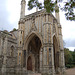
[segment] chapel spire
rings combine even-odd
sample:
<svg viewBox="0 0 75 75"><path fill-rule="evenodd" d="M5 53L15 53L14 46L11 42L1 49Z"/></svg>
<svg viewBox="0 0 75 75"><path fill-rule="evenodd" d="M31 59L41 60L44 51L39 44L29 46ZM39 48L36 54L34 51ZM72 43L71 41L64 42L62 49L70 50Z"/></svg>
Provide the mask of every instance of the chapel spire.
<svg viewBox="0 0 75 75"><path fill-rule="evenodd" d="M58 12L55 11L55 16L59 24L60 22L60 18L59 13L59 8L57 4L56 5L55 10L57 10Z"/></svg>
<svg viewBox="0 0 75 75"><path fill-rule="evenodd" d="M23 0L21 2L21 11L20 18L24 18L25 14L25 10L26 2L27 1Z"/></svg>

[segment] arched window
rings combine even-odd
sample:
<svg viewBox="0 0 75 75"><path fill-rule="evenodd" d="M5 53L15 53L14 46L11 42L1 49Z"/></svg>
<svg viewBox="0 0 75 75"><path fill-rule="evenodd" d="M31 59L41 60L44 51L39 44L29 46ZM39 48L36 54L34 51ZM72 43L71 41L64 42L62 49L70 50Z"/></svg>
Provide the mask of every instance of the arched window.
<svg viewBox="0 0 75 75"><path fill-rule="evenodd" d="M14 56L14 46L11 46L11 51L10 55L13 56Z"/></svg>

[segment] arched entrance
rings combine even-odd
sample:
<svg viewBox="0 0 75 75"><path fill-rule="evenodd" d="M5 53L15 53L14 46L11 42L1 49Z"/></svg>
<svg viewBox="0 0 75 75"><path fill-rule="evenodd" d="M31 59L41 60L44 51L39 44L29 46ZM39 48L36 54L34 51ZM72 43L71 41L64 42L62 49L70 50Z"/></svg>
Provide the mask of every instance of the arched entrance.
<svg viewBox="0 0 75 75"><path fill-rule="evenodd" d="M27 70L31 70L32 72L32 60L30 56L29 55L27 62Z"/></svg>
<svg viewBox="0 0 75 75"><path fill-rule="evenodd" d="M27 59L28 57L27 62L27 70L35 71L39 72L40 70L40 50L42 45L41 42L40 38L35 34L34 34L30 36L27 43ZM33 64L28 64L31 62ZM33 55L30 57L28 56ZM31 39L30 40L30 38L31 38ZM30 65L32 66L29 66ZM30 68L29 69L29 67L30 67Z"/></svg>
<svg viewBox="0 0 75 75"><path fill-rule="evenodd" d="M55 71L57 72L58 71L59 63L59 49L58 42L56 38L56 36L54 36L53 39L53 43L54 55L54 63Z"/></svg>

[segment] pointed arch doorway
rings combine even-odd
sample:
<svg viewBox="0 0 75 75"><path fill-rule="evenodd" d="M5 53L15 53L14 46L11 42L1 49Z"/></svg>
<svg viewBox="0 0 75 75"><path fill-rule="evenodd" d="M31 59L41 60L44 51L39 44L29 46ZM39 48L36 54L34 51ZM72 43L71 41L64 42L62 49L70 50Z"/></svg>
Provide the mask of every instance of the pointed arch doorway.
<svg viewBox="0 0 75 75"><path fill-rule="evenodd" d="M27 70L35 71L39 72L40 70L40 51L42 44L40 39L37 35L33 33L32 35L31 33L31 37L30 35L27 42Z"/></svg>
<svg viewBox="0 0 75 75"><path fill-rule="evenodd" d="M55 72L57 73L58 72L59 62L59 49L58 42L56 36L54 36L53 39L53 44L54 56L54 62Z"/></svg>

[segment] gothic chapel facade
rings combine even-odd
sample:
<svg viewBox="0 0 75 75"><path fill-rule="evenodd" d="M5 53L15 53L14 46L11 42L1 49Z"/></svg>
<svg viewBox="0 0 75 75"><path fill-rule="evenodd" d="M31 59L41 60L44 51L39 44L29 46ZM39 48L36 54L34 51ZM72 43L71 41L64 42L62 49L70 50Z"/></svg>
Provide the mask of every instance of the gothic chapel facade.
<svg viewBox="0 0 75 75"><path fill-rule="evenodd" d="M14 69L15 69L15 73L22 73L22 75L26 72L27 74L31 73L35 73L34 75L37 73L39 73L39 75L47 75L45 74L52 75L56 75L57 73L62 74L64 73L65 66L64 61L64 50L63 45L62 32L60 23L59 14L60 13L55 13L56 17L56 19L51 13L47 13L45 9L41 10L42 11L37 11L34 13L27 15L25 15L25 8L26 2L27 1L23 0L21 2L21 11L19 23L19 27L17 33L18 31L17 35L18 33L17 42L16 49L14 50L18 51L15 53L17 54L16 57L18 58L12 58L17 60L15 60L16 64L15 62L16 65Z"/></svg>

